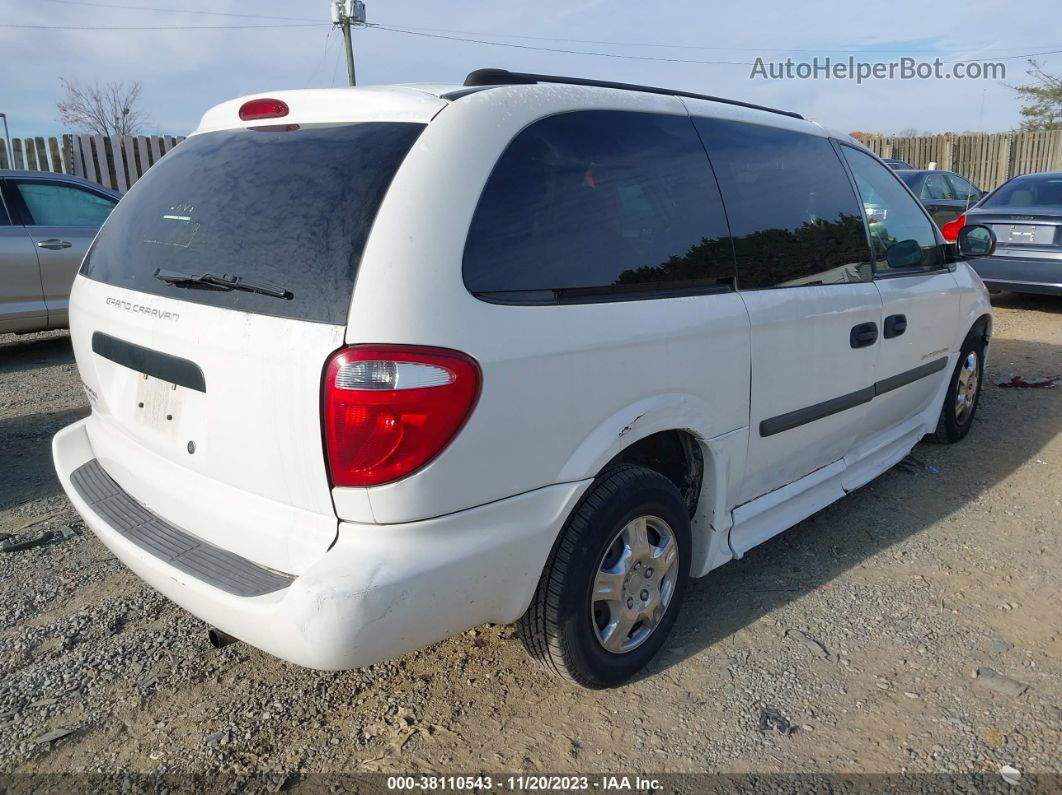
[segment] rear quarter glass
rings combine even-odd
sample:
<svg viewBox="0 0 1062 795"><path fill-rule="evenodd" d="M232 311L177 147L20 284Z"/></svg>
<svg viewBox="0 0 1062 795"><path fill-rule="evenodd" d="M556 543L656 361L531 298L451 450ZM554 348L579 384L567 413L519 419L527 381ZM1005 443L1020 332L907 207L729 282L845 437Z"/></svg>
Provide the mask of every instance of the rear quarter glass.
<svg viewBox="0 0 1062 795"><path fill-rule="evenodd" d="M374 122L332 125L282 125L205 133L187 138L142 177L108 218L80 271L86 278L137 291L233 310L333 324L345 324L357 267L376 213L394 175L425 125L408 123ZM191 273L223 273L289 290L294 297L286 299L233 290L178 287L153 278L157 268Z"/></svg>

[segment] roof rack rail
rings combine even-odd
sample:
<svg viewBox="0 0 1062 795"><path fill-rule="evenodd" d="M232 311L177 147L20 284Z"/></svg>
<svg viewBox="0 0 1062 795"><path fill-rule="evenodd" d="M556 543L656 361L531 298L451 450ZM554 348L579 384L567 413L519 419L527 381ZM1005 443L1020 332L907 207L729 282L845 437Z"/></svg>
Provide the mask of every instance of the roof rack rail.
<svg viewBox="0 0 1062 795"><path fill-rule="evenodd" d="M803 115L793 112L721 97L677 90L641 85L573 77L513 72L498 68L483 68L468 73L463 85L469 87L504 85L527 85L541 83L549 83L610 88L656 94L686 97L706 100L779 114L798 119L804 119Z"/></svg>

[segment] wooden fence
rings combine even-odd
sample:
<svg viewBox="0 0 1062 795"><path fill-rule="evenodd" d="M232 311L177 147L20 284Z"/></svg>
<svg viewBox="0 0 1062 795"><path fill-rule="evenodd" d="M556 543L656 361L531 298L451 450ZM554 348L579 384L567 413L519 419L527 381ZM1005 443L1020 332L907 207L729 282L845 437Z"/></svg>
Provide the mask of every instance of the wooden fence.
<svg viewBox="0 0 1062 795"><path fill-rule="evenodd" d="M954 171L966 177L983 189L990 190L1012 176L1043 171L1062 171L1062 130L977 135L945 135L921 137L867 136L862 141L880 156L905 160L916 168L928 168L931 163L937 168ZM126 136L68 135L60 137L12 138L10 154L0 137L0 167L75 174L124 193L151 166L184 138L173 136Z"/></svg>
<svg viewBox="0 0 1062 795"><path fill-rule="evenodd" d="M863 143L882 157L903 159L916 168L927 168L934 162L936 168L954 171L969 179L984 190L991 190L1012 176L1043 171L1062 171L1062 130L976 135L946 135L923 137L870 136L863 138Z"/></svg>
<svg viewBox="0 0 1062 795"><path fill-rule="evenodd" d="M127 191L146 170L181 141L184 137L166 136L120 136L78 135L67 134L60 137L11 138L11 152L7 151L6 142L0 137L0 167L71 174L85 178L121 192Z"/></svg>

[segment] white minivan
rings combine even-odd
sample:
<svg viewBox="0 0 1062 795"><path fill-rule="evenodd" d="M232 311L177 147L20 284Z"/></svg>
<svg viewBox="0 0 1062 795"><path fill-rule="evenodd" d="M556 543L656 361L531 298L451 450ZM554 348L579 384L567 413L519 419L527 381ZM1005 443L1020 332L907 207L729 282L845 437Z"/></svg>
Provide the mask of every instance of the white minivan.
<svg viewBox="0 0 1062 795"><path fill-rule="evenodd" d="M136 183L107 220L84 261L69 304L72 340L92 415L58 433L52 446L59 479L88 526L138 576L210 625L215 644L237 638L304 667L342 669L379 662L481 624L516 622L530 656L579 685L602 688L627 681L659 651L675 621L686 585L866 483L901 460L924 435L958 442L973 424L992 321L986 290L962 257L990 253L995 239L986 227L967 227L957 245L947 245L929 216L892 170L860 144L791 113L681 91L480 69L461 86L427 85L288 91L226 102L208 111L195 132Z"/></svg>

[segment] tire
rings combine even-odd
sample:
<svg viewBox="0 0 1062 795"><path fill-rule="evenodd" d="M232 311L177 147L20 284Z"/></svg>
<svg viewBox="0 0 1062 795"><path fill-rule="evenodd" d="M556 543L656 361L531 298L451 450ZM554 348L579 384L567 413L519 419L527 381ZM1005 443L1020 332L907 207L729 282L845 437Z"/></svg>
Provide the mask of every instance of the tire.
<svg viewBox="0 0 1062 795"><path fill-rule="evenodd" d="M628 681L644 667L661 649L678 615L689 574L691 555L691 530L686 504L675 485L660 473L639 466L623 465L606 470L595 480L567 520L548 559L529 608L518 622L519 637L530 656L550 671L578 685L594 689L613 687ZM600 589L609 588L612 599L595 601L595 585Z"/></svg>
<svg viewBox="0 0 1062 795"><path fill-rule="evenodd" d="M955 368L949 382L937 427L930 437L934 441L941 444L952 444L964 439L972 426L978 405L982 387L985 344L982 330L976 326L965 339ZM970 377L976 380L971 389Z"/></svg>

